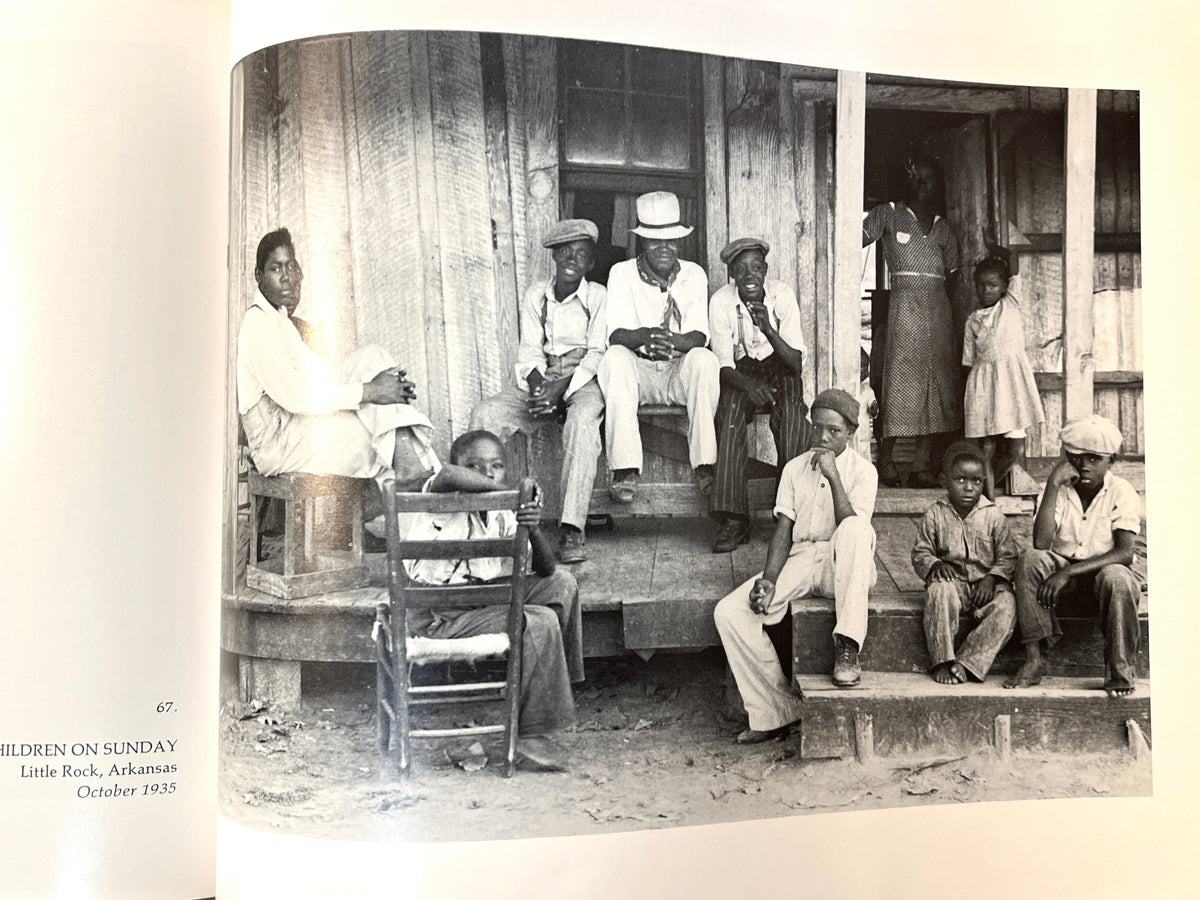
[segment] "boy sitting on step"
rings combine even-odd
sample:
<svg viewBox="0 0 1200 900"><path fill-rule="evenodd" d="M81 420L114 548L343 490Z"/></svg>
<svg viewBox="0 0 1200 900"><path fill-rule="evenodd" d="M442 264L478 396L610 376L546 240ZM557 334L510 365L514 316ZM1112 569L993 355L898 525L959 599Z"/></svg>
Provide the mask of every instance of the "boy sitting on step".
<svg viewBox="0 0 1200 900"><path fill-rule="evenodd" d="M939 683L950 685L965 683L969 676L982 683L998 652L1013 635L1016 619L1016 602L1011 585L1017 558L1017 544L1003 512L983 494L987 461L982 451L973 444L959 442L946 451L939 480L948 493L946 499L939 500L925 512L912 553L912 568L927 582L923 622L927 648L932 665L931 676ZM955 653L954 642L964 605L978 622Z"/></svg>
<svg viewBox="0 0 1200 900"><path fill-rule="evenodd" d="M1033 547L1020 555L1015 582L1021 638L1027 655L1024 664L1005 683L1005 688L1026 687L1039 683L1042 675L1041 641L1051 646L1063 635L1055 610L1059 601L1073 593L1094 604L1105 641L1106 691L1110 697L1126 697L1134 691L1135 664L1140 638L1138 615L1140 584L1131 567L1134 557L1134 541L1140 529L1142 504L1137 493L1130 483L1108 471L1123 440L1119 429L1106 418L1094 415L1070 421L1059 433L1065 457L1052 470L1034 516Z"/></svg>
<svg viewBox="0 0 1200 900"><path fill-rule="evenodd" d="M526 578L525 628L523 637L518 755L535 769L558 771L566 767L561 750L545 735L575 723L575 713L570 684L584 681L581 614L576 580L566 568L556 568L555 553L538 526L542 506L539 498L514 514L511 510L435 514L413 513L400 515L400 530L406 540L454 540L512 537L520 523L529 527L533 575ZM483 492L506 489L506 468L503 448L498 437L487 431L475 430L459 436L450 447L450 462L424 483L424 492ZM506 631L508 606L496 605L471 608L440 608L410 612L408 625L412 634L435 638L455 638ZM405 560L408 577L421 584L448 585L494 580L511 574L511 560L499 558Z"/></svg>

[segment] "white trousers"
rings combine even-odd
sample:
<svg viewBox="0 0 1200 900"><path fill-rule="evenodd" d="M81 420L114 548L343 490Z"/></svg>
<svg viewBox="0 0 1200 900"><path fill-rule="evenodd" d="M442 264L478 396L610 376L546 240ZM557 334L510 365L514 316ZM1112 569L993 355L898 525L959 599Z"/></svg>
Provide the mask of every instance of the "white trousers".
<svg viewBox="0 0 1200 900"><path fill-rule="evenodd" d="M642 469L642 450L637 413L639 404L661 404L686 405L689 419L688 438L691 467L716 463L717 447L714 421L719 397L719 364L714 354L706 348L695 348L673 360L645 360L624 346L612 345L602 357L597 377L605 402L605 429L606 451L611 469Z"/></svg>
<svg viewBox="0 0 1200 900"><path fill-rule="evenodd" d="M604 404L598 384L593 379L566 398L566 416L562 428L563 455L561 477L562 508L560 521L581 530L585 527L600 449L600 420L604 411ZM532 435L546 426L558 426L557 417L536 417L530 414L527 407L528 394L515 387L509 387L500 393L481 401L471 412L471 428L491 431L506 441L516 432Z"/></svg>
<svg viewBox="0 0 1200 900"><path fill-rule="evenodd" d="M875 533L869 521L855 515L842 520L829 542L795 542L777 581L771 607L765 615L756 614L749 606L750 590L761 573L750 578L719 602L713 616L753 730L768 731L796 721L801 717L801 702L782 672L779 658L763 626L776 624L787 614L791 601L811 596L832 597L835 601L835 627L833 632L854 640L861 649L867 633L868 594L877 577L874 561Z"/></svg>

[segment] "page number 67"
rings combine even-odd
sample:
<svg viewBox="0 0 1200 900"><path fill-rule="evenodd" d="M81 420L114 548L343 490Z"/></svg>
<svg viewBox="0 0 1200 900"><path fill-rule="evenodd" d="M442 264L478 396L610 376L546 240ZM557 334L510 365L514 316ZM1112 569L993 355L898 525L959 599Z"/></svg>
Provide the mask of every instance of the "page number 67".
<svg viewBox="0 0 1200 900"><path fill-rule="evenodd" d="M156 707L156 712L163 713L170 711L174 708L174 701L160 701Z"/></svg>

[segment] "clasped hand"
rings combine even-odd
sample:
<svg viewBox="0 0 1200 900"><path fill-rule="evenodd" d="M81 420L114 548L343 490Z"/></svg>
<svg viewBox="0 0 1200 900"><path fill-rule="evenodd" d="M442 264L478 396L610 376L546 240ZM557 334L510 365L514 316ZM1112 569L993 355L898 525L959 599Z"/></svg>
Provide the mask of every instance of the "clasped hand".
<svg viewBox="0 0 1200 900"><path fill-rule="evenodd" d="M653 359L664 360L670 358L674 350L673 335L669 330L662 328L655 328L649 330L649 336L645 346L647 355Z"/></svg>
<svg viewBox="0 0 1200 900"><path fill-rule="evenodd" d="M527 408L530 414L539 417L545 417L553 415L559 410L569 379L564 378L553 381L542 381L530 390L527 402Z"/></svg>
<svg viewBox="0 0 1200 900"><path fill-rule="evenodd" d="M406 371L396 368L390 368L382 371L363 386L363 402L383 405L399 403L409 403L417 397L415 383L406 379Z"/></svg>
<svg viewBox="0 0 1200 900"><path fill-rule="evenodd" d="M749 606L756 614L766 615L771 607L775 594L775 586L774 581L761 577L752 586L749 598Z"/></svg>
<svg viewBox="0 0 1200 900"><path fill-rule="evenodd" d="M534 491L530 501L520 505L516 513L516 520L519 525L535 528L539 526L541 520L542 506L542 498L540 488L535 485Z"/></svg>

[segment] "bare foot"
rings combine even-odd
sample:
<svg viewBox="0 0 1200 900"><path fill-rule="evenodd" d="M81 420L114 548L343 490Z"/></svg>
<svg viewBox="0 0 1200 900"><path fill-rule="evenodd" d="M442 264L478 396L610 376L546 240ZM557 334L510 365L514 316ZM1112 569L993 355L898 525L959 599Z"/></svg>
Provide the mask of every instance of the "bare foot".
<svg viewBox="0 0 1200 900"><path fill-rule="evenodd" d="M566 754L557 743L545 735L518 736L517 749L517 760L519 765L532 771L553 772L567 771Z"/></svg>
<svg viewBox="0 0 1200 900"><path fill-rule="evenodd" d="M1004 682L1004 688L1024 688L1039 684L1042 680L1040 661L1026 661L1019 669Z"/></svg>
<svg viewBox="0 0 1200 900"><path fill-rule="evenodd" d="M1127 686L1119 686L1105 687L1106 694L1111 698L1131 696L1134 692L1134 687L1131 685Z"/></svg>
<svg viewBox="0 0 1200 900"><path fill-rule="evenodd" d="M936 665L930 674L937 683L949 685L966 683L966 669L957 661L950 661Z"/></svg>

